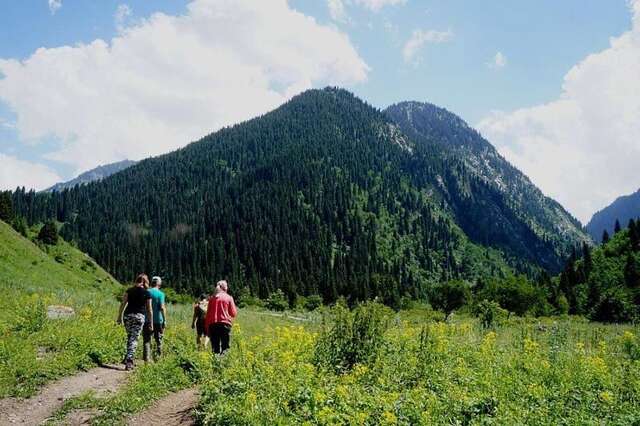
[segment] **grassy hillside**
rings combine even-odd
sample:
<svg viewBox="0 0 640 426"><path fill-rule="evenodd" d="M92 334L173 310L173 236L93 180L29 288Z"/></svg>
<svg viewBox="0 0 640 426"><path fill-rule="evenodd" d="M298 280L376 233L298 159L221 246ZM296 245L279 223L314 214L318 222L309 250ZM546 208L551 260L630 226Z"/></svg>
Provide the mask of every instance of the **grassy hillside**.
<svg viewBox="0 0 640 426"><path fill-rule="evenodd" d="M56 246L40 247L18 234L5 223L0 221L0 292L5 296L0 299L0 386L0 396L27 396L33 393L37 387L52 379L92 365L102 360L107 361L116 359L118 347L114 344L120 330L115 330L106 338L96 331L114 318L115 294L120 285L90 258L62 240ZM47 318L47 307L58 305L72 308L75 313L72 318L52 320Z"/></svg>

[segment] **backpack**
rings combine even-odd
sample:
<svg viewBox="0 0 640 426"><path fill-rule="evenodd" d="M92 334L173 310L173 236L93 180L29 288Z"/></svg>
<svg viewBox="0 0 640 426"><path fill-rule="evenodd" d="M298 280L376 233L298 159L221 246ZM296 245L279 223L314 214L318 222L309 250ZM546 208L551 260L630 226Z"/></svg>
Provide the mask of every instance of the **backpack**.
<svg viewBox="0 0 640 426"><path fill-rule="evenodd" d="M198 307L200 311L202 316L205 316L207 312L208 304L208 300L204 300L199 302L198 303Z"/></svg>

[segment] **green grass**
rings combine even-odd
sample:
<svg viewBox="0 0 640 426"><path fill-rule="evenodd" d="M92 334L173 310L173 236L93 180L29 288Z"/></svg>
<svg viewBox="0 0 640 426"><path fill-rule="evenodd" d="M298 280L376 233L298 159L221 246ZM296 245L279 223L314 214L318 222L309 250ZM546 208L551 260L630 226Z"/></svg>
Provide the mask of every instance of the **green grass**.
<svg viewBox="0 0 640 426"><path fill-rule="evenodd" d="M637 326L591 324L579 318L552 318L532 319L512 317L493 330L484 330L476 319L455 315L446 323L442 314L421 307L395 314L387 311L387 328L381 340L371 345L338 333L323 335L335 321L318 313L277 314L253 308L241 309L232 336L232 350L221 359L195 349L195 335L190 328L191 306L170 304L164 356L159 361L138 367L117 394L101 398L89 393L68 399L50 423L60 422L68 412L80 408L95 408L99 414L92 423L102 425L123 424L129 414L139 412L170 392L199 385L202 395L197 413L200 423L236 425L255 424L540 424L640 424L640 331ZM104 363L117 363L123 357L124 329L114 323L121 285L66 241L44 250L23 238L0 221L0 288L5 296L0 299L0 396L31 396L46 382ZM76 315L67 321L46 319L46 307L52 303L74 307ZM342 369L331 369L350 353L356 353L360 362ZM371 336L368 321L360 321L351 332L353 336ZM337 342L328 342L325 336L331 336Z"/></svg>

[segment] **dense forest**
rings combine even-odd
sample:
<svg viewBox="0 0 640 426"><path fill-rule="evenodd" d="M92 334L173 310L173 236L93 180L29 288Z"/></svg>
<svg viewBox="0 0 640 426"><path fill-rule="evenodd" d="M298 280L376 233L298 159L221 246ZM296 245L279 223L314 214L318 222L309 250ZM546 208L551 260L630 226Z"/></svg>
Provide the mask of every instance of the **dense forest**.
<svg viewBox="0 0 640 426"><path fill-rule="evenodd" d="M461 155L459 147L468 143L469 132L482 139L452 114L431 117L439 130L457 143L432 143L429 138L409 134L387 114L377 110L342 89L309 90L266 115L217 132L175 152L141 162L102 181L50 193L37 193L19 189L10 194L13 211L30 224L54 219L62 223L61 236L75 242L121 281L129 281L139 270L165 276L167 284L180 291L197 293L224 276L237 288L246 288L251 294L264 298L280 288L292 302L296 295L321 295L327 303L345 295L351 302L378 297L390 303L402 297L428 299L436 284L453 280L477 283L482 279L512 276L512 270L536 277L542 269L558 272L572 249L589 240L569 214L549 200L530 197L531 188L496 169L492 178L470 166L470 151ZM508 191L496 184L504 181L508 183Z"/></svg>
<svg viewBox="0 0 640 426"><path fill-rule="evenodd" d="M581 253L573 254L559 278L558 294L566 298L570 309L570 313L589 316L593 320L621 322L633 320L639 314L640 300L640 222L631 218L626 229L621 229L618 220L612 237L605 230L603 243L594 249L585 244Z"/></svg>

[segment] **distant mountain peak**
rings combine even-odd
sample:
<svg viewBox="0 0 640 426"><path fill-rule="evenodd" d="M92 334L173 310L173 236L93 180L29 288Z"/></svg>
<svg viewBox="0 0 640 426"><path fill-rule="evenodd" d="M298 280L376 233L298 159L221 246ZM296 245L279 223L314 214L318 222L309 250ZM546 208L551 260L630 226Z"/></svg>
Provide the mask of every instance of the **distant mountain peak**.
<svg viewBox="0 0 640 426"><path fill-rule="evenodd" d="M585 228L595 241L600 241L605 229L609 234L613 234L615 221L618 220L622 227L626 227L630 219L637 219L640 215L640 189L631 194L621 196L608 206L596 212L587 224Z"/></svg>
<svg viewBox="0 0 640 426"><path fill-rule="evenodd" d="M57 183L51 187L44 190L43 192L61 191L65 189L69 189L74 187L77 185L83 185L92 182L101 180L111 175L135 165L138 162L126 159L121 161L99 166L83 173L71 180L64 182Z"/></svg>

